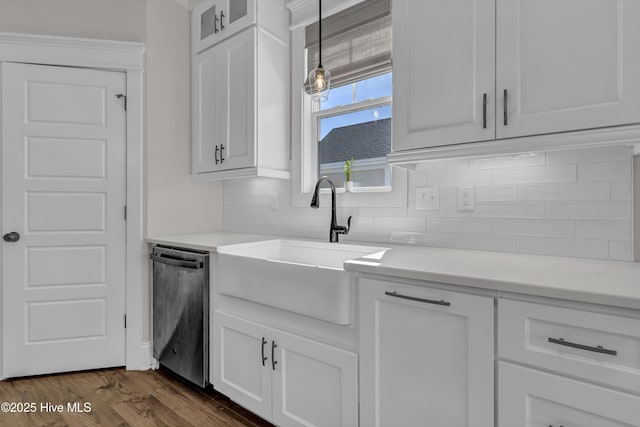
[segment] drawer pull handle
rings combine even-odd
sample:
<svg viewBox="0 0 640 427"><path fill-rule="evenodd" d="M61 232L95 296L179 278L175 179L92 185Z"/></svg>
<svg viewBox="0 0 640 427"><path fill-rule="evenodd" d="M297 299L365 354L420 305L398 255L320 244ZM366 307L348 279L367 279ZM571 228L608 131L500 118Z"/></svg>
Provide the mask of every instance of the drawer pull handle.
<svg viewBox="0 0 640 427"><path fill-rule="evenodd" d="M431 304L445 306L450 307L451 303L444 300L433 300L420 298L399 294L395 291L391 292L386 290L385 295L397 298L405 299L413 301L421 302Z"/></svg>
<svg viewBox="0 0 640 427"><path fill-rule="evenodd" d="M566 341L562 338L557 338L548 337L548 342L555 344L587 351L610 355L617 356L617 351L613 350L607 349L601 346L591 346L575 343L568 341Z"/></svg>

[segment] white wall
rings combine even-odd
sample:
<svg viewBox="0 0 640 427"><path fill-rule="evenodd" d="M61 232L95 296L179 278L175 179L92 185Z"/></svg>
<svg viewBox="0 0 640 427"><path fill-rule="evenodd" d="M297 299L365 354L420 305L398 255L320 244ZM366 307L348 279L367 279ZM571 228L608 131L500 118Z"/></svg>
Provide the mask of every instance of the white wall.
<svg viewBox="0 0 640 427"><path fill-rule="evenodd" d="M218 182L193 183L189 177L190 169L190 15L188 9L172 0L149 0L147 6L147 69L146 73L147 113L147 183L148 235L154 235L196 231L217 230L222 229L222 184Z"/></svg>
<svg viewBox="0 0 640 427"><path fill-rule="evenodd" d="M346 216L353 215L352 232L342 240L422 245L442 247L622 260L632 260L632 150L624 147L523 154L519 156L481 159L460 159L425 163L409 174L408 206L401 208L357 208L339 209L339 223L344 225ZM329 207L324 205L318 210L290 207L291 184L287 181L260 179L225 181L224 196L225 202L224 229L230 231L242 231L322 238L327 238L330 218ZM439 210L415 210L415 188L424 186L440 187L440 206ZM458 185L475 185L476 205L474 212L458 212L455 206ZM270 210L269 197L271 193L279 193L279 211Z"/></svg>
<svg viewBox="0 0 640 427"><path fill-rule="evenodd" d="M144 42L146 31L146 0L0 0L0 31L37 34L118 40Z"/></svg>

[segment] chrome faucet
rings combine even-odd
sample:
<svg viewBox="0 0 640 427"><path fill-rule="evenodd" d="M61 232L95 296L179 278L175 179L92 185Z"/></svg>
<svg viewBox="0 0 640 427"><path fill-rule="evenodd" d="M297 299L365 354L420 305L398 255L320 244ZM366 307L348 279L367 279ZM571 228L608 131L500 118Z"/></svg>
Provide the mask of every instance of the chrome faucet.
<svg viewBox="0 0 640 427"><path fill-rule="evenodd" d="M329 241L332 242L338 242L338 235L341 234L347 235L350 229L351 216L348 217L347 226L341 226L337 224L336 213L336 196L335 187L332 181L327 176L323 176L317 181L310 206L316 210L319 206L319 195L320 185L323 180L329 183L331 191L332 210L330 230Z"/></svg>

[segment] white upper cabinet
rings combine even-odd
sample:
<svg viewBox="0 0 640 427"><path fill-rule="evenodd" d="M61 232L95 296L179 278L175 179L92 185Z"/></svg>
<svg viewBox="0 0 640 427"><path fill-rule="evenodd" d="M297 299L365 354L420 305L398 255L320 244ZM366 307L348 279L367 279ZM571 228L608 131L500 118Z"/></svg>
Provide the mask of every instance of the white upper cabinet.
<svg viewBox="0 0 640 427"><path fill-rule="evenodd" d="M640 40L640 2L633 0L497 0L497 94L499 98L497 137L502 138L549 133L635 123L640 122L640 50L637 45Z"/></svg>
<svg viewBox="0 0 640 427"><path fill-rule="evenodd" d="M393 1L392 19L393 31L393 150L399 150L495 139L495 76L494 72L495 56L495 0L451 0L408 1Z"/></svg>
<svg viewBox="0 0 640 427"><path fill-rule="evenodd" d="M256 5L254 1L238 0L229 0L212 5L227 4L220 14L229 19L229 24L237 22L236 30L225 27L230 33L205 44L215 33L199 41L203 28L203 18L197 17L206 12L201 3L192 11L194 23L193 32L192 80L192 174L195 179L219 179L252 176L263 176L277 178L289 178L289 53L288 14L283 0L266 2ZM242 25L244 18L233 22L232 18L239 14L234 7L251 14L252 18ZM236 4L248 4L241 7Z"/></svg>
<svg viewBox="0 0 640 427"><path fill-rule="evenodd" d="M191 23L192 33L192 52L195 54L244 29L256 22L256 0L206 0L196 5L192 11Z"/></svg>
<svg viewBox="0 0 640 427"><path fill-rule="evenodd" d="M487 141L640 123L640 50L636 47L640 36L640 3L636 0L400 0L393 2L394 127L392 160L402 161L403 151L483 141ZM466 145L464 155L484 154L478 147L493 148L501 145L495 141L490 144ZM503 142L507 150L517 145L513 140ZM562 141L543 142L557 147Z"/></svg>

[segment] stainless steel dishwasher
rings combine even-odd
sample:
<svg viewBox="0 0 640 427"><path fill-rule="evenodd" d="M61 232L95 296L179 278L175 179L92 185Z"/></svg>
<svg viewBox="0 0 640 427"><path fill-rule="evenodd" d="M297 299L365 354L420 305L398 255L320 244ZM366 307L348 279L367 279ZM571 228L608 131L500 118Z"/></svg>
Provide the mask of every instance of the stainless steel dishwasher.
<svg viewBox="0 0 640 427"><path fill-rule="evenodd" d="M165 368L201 387L205 387L209 381L209 259L208 252L162 246L153 246L151 257L153 264L153 356Z"/></svg>

